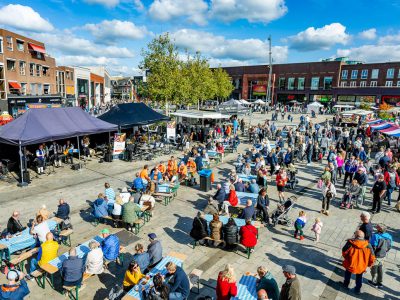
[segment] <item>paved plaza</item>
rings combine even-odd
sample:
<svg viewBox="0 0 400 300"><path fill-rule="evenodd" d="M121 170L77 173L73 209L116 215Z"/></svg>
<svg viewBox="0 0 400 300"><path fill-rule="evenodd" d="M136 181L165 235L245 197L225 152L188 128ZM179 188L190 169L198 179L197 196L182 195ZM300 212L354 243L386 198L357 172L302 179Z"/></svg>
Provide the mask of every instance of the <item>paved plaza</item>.
<svg viewBox="0 0 400 300"><path fill-rule="evenodd" d="M307 300L318 299L400 299L400 238L399 234L400 224L399 214L385 205L381 213L373 216L372 223L385 223L395 242L385 262L384 288L380 289L372 288L366 281L370 278L369 269L365 275L362 294L358 296L342 288L340 283L343 279L344 271L341 265L341 249L347 239L352 236L360 221L359 217L361 209L342 210L337 207L343 193L340 179L337 185L339 194L328 217L319 213L321 206L321 192L315 187L326 161L322 164L314 163L310 166L300 163L296 164L298 171L299 186L294 193L288 189L286 196L294 195L298 197L297 204L289 215L294 220L300 210L306 211L308 222L305 229L306 239L302 241L293 238L293 228L279 225L273 228L261 228L259 234L259 240L254 252L248 260L244 253L229 252L221 249L200 246L193 249L192 240L188 234L191 228L193 218L198 210L202 210L206 206L207 198L214 190L207 193L201 192L197 188L182 186L178 191L178 197L167 207L157 203L153 218L143 227L138 235L139 241L147 245L147 234L154 231L162 242L165 254L173 250L187 255L184 267L187 274L196 268L204 271L200 287L200 296L208 295L215 296L216 275L228 263L233 264L238 279L247 272L256 273L257 266L264 265L272 272L280 287L285 281L280 267L286 264L295 265L300 280L303 298ZM20 210L22 221L26 222L34 216L40 205L46 204L49 211L55 211L59 198L63 197L71 206L71 215L74 232L72 239L73 245L81 243L100 233L100 229L111 226L101 224L95 228L91 223L88 215L89 201L95 200L98 193L103 191L106 180L116 190L130 184L136 172L146 163L153 165L157 161L146 162L131 162L117 161L101 164L94 160L87 163L86 167L79 171L73 171L66 167L56 170L56 174L42 176L38 179L34 178L30 186L22 189L5 182L0 182L0 223L2 230L14 209ZM109 291L116 283L121 283L136 240L129 245L124 268L111 265L109 270L86 281L86 286L80 293L80 299L106 299ZM215 183L225 180L238 154L234 153L227 155L224 161L213 168L215 176ZM33 281L29 281L31 293L26 299L65 298L48 286L43 290ZM313 240L312 223L316 216L321 217L324 224L320 241L317 245ZM275 209L278 197L275 183L269 183L268 194ZM252 124L272 116L256 114L252 116ZM371 203L371 196L369 193L363 207L369 210ZM243 142L239 148L239 153L250 146ZM197 299L198 295L191 292L190 299ZM166 161L167 157L160 157L156 160ZM299 124L297 114L293 124ZM288 123L277 121L280 127ZM62 246L59 253L66 251L66 247ZM321 123L326 117L318 117ZM4 276L0 276L0 280L4 283ZM350 287L354 287L353 280Z"/></svg>

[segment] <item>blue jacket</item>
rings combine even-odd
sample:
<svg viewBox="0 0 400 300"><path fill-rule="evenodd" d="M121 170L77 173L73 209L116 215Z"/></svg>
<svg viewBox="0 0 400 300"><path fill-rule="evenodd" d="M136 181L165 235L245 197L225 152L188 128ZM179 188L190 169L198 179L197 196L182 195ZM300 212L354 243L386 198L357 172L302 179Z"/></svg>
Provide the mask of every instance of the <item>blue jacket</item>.
<svg viewBox="0 0 400 300"><path fill-rule="evenodd" d="M148 251L147 251L150 257L150 264L152 265L159 262L162 258L162 246L160 241L156 240L153 240L148 246Z"/></svg>
<svg viewBox="0 0 400 300"><path fill-rule="evenodd" d="M386 233L379 233L373 234L370 242L371 246L375 249L378 246L380 239L384 238L390 241L390 246L394 245L393 244L393 240L392 237L389 233L385 232Z"/></svg>
<svg viewBox="0 0 400 300"><path fill-rule="evenodd" d="M284 163L287 164L291 163L293 158L293 156L292 152L288 153L290 152L287 152L284 158Z"/></svg>
<svg viewBox="0 0 400 300"><path fill-rule="evenodd" d="M350 160L347 160L345 164L345 171L349 173L355 173L357 169L357 165L356 161L351 162Z"/></svg>
<svg viewBox="0 0 400 300"><path fill-rule="evenodd" d="M97 199L96 199L93 205L94 205L94 216L98 218L106 216L108 216L108 205L106 201L103 199L99 198Z"/></svg>
<svg viewBox="0 0 400 300"><path fill-rule="evenodd" d="M162 175L160 171L157 175L157 177L156 181L159 182L161 179L162 181ZM151 181L152 180L154 180L154 172L153 170L150 174Z"/></svg>
<svg viewBox="0 0 400 300"><path fill-rule="evenodd" d="M70 256L69 258L65 260L62 264L61 271L61 275L65 282L66 281L72 282L80 280L83 276L83 273L85 269L85 265L84 264L83 259L76 256Z"/></svg>
<svg viewBox="0 0 400 300"><path fill-rule="evenodd" d="M142 178L138 177L134 179L133 184L133 188L137 190L143 190L145 187L143 183L143 182Z"/></svg>
<svg viewBox="0 0 400 300"><path fill-rule="evenodd" d="M221 203L225 200L226 196L226 193L223 187L221 189L217 190L216 194L214 195L213 199L216 200Z"/></svg>
<svg viewBox="0 0 400 300"><path fill-rule="evenodd" d="M63 204L58 206L57 213L56 212L56 217L60 218L64 220L69 217L70 209L69 205L66 203Z"/></svg>
<svg viewBox="0 0 400 300"><path fill-rule="evenodd" d="M177 266L176 269L175 273L172 275L167 274L166 276L168 281L170 276L171 277L173 278L173 282L170 286L170 293L175 293L173 292L181 293L183 297L183 299L187 298L190 292L190 286L188 277L181 267Z"/></svg>
<svg viewBox="0 0 400 300"><path fill-rule="evenodd" d="M197 170L198 171L202 169L204 164L203 165L203 160L201 156L197 156L195 159L196 166Z"/></svg>
<svg viewBox="0 0 400 300"><path fill-rule="evenodd" d="M3 284L0 289L0 300L23 300L30 292L30 291L26 282L23 278L18 285L13 285Z"/></svg>
<svg viewBox="0 0 400 300"><path fill-rule="evenodd" d="M115 235L111 234L103 240L101 244L101 248L103 252L104 258L111 261L115 260L118 257L119 253L120 246L118 237Z"/></svg>
<svg viewBox="0 0 400 300"><path fill-rule="evenodd" d="M144 272L149 265L150 263L150 257L148 253L146 252L142 252L144 253L138 253L133 256L133 259L137 262L139 266L141 271Z"/></svg>
<svg viewBox="0 0 400 300"><path fill-rule="evenodd" d="M295 222L295 224L296 224L301 227L303 228L306 224L306 222L304 218L302 217L298 217Z"/></svg>
<svg viewBox="0 0 400 300"><path fill-rule="evenodd" d="M258 195L259 191L259 187L257 183L251 183L248 188L248 190L252 193L257 193Z"/></svg>
<svg viewBox="0 0 400 300"><path fill-rule="evenodd" d="M246 206L242 211L241 216L240 214L240 219L246 219L244 220L251 219L255 220L256 214L255 215L255 210L254 206Z"/></svg>
<svg viewBox="0 0 400 300"><path fill-rule="evenodd" d="M359 159L364 162L367 160L367 155L365 151L360 151L358 155Z"/></svg>

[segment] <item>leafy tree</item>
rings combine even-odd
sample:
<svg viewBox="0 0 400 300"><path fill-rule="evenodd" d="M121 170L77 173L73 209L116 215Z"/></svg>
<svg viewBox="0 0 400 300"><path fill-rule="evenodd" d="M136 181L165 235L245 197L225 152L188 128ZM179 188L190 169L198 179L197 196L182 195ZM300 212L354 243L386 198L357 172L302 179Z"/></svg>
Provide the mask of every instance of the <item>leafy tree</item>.
<svg viewBox="0 0 400 300"><path fill-rule="evenodd" d="M215 97L218 101L226 98L229 97L234 89L231 79L226 71L224 70L220 67L219 67L213 70L213 77L215 88Z"/></svg>

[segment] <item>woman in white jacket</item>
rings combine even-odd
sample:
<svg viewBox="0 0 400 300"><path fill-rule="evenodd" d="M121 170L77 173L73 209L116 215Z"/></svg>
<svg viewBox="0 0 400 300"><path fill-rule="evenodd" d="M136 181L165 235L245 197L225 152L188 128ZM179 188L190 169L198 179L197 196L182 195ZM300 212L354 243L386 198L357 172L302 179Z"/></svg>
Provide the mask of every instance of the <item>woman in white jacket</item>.
<svg viewBox="0 0 400 300"><path fill-rule="evenodd" d="M328 179L323 182L322 189L323 198L322 201L322 208L321 213L326 215L329 216L329 209L330 201L335 198L337 194L336 189L333 183Z"/></svg>
<svg viewBox="0 0 400 300"><path fill-rule="evenodd" d="M91 241L89 244L89 247L91 250L87 255L85 266L85 273L96 275L100 274L104 272L103 263L103 254L102 250L99 246L99 243L95 241Z"/></svg>

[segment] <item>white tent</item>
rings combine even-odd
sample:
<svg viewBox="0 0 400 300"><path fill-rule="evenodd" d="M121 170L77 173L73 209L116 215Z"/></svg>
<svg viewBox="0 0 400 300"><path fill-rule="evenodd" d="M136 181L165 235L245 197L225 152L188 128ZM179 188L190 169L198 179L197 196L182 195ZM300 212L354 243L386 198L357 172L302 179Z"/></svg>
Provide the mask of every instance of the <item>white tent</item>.
<svg viewBox="0 0 400 300"><path fill-rule="evenodd" d="M266 103L260 99L258 99L252 103L256 104L265 105Z"/></svg>
<svg viewBox="0 0 400 300"><path fill-rule="evenodd" d="M250 105L251 103L243 99L239 100L242 105Z"/></svg>
<svg viewBox="0 0 400 300"><path fill-rule="evenodd" d="M241 104L240 100L232 99L230 100L225 102L220 105L225 106L235 106L239 105L239 107L242 103Z"/></svg>
<svg viewBox="0 0 400 300"><path fill-rule="evenodd" d="M311 113L313 111L317 114L319 111L320 107L323 107L323 105L317 102L314 102L312 103L307 106L307 113Z"/></svg>

